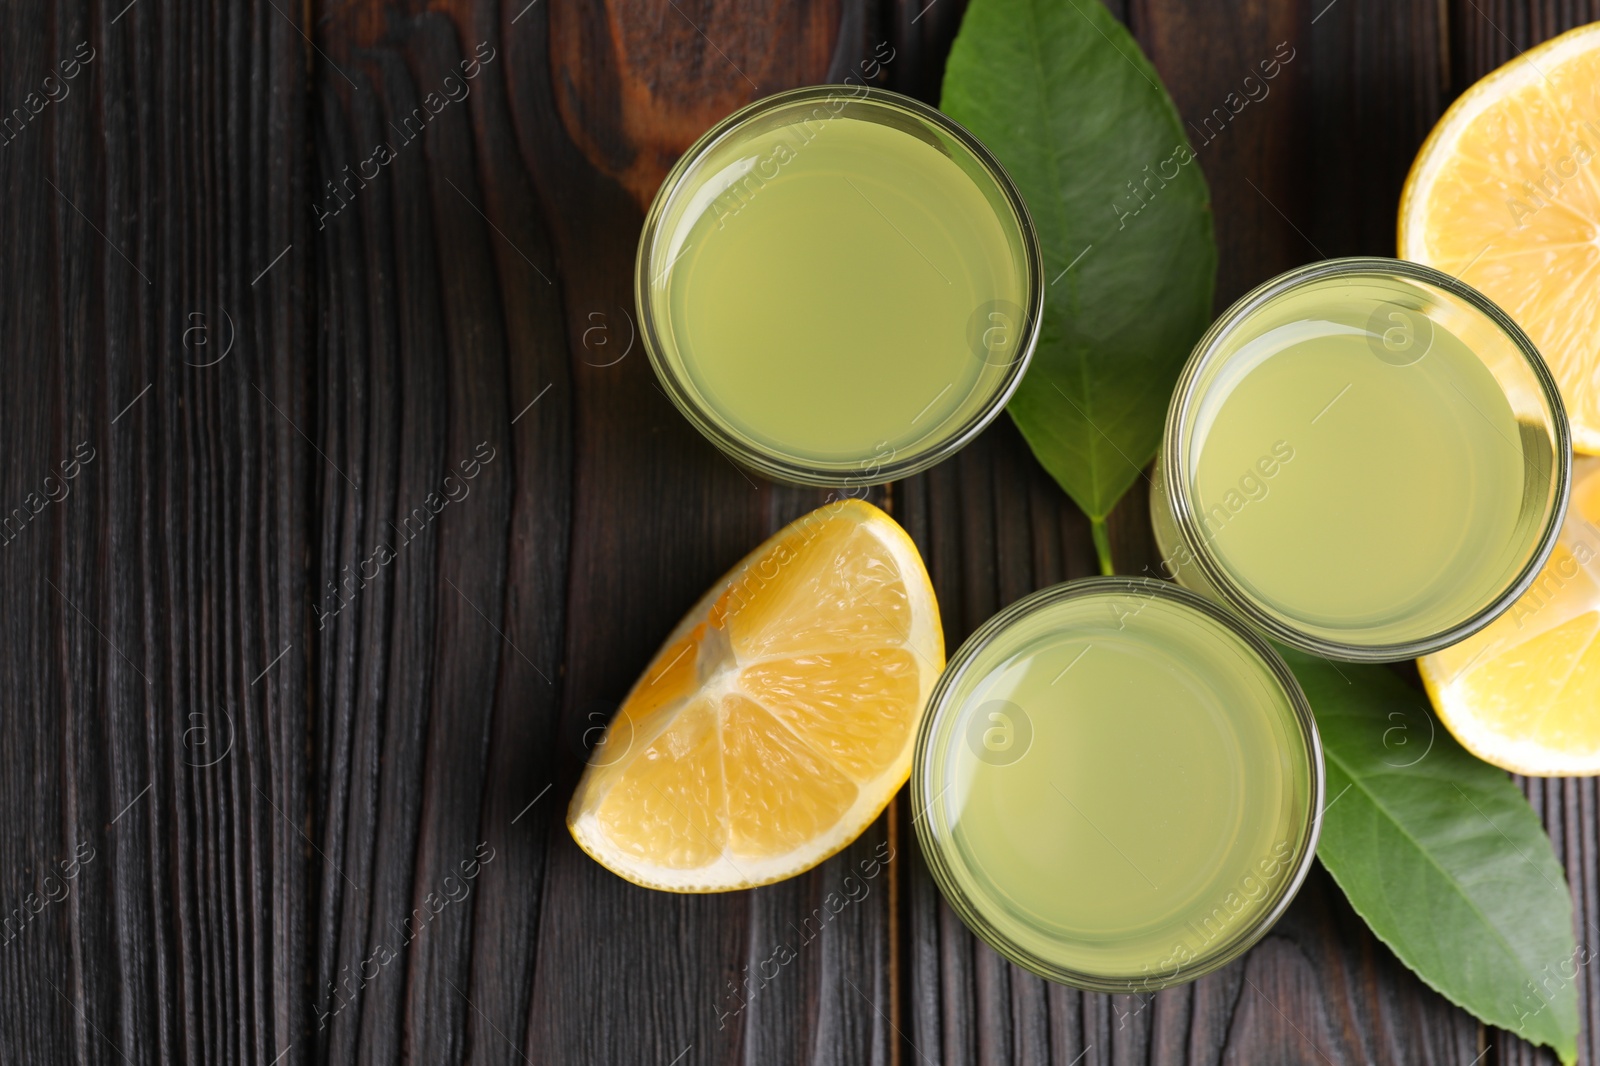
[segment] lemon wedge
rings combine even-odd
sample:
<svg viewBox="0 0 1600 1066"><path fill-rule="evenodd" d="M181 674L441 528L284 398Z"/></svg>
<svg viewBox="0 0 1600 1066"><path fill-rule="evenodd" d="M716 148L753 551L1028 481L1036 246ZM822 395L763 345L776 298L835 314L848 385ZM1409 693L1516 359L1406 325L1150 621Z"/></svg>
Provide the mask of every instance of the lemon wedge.
<svg viewBox="0 0 1600 1066"><path fill-rule="evenodd" d="M1481 79L1446 111L1423 146L1405 183L1399 215L1398 249L1400 257L1436 267L1476 287L1501 306L1533 340L1557 380L1571 423L1574 446L1580 452L1600 455L1600 22L1573 30L1528 51Z"/></svg>
<svg viewBox="0 0 1600 1066"><path fill-rule="evenodd" d="M806 871L852 842L878 816L908 777L917 724L945 657L936 597L922 560L907 533L884 512L862 501L830 502L786 527L732 568L681 621L630 692L587 765L568 809L568 827L578 846L617 875L646 887L682 892L724 891L768 883Z"/></svg>
<svg viewBox="0 0 1600 1066"><path fill-rule="evenodd" d="M1600 774L1600 458L1583 458L1574 463L1572 499L1559 541L1531 588L1488 627L1462 642L1418 660L1422 678L1441 720L1462 744L1485 761L1521 774L1543 776Z"/></svg>

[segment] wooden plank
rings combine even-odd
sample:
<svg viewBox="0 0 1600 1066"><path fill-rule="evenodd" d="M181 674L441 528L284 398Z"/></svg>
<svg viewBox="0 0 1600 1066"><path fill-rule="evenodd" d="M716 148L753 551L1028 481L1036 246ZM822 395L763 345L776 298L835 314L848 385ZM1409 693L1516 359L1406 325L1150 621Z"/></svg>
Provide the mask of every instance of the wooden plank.
<svg viewBox="0 0 1600 1066"><path fill-rule="evenodd" d="M550 243L513 144L504 85L504 59L490 27L433 14L387 19L357 5L332 7L318 29L327 64L318 87L319 197L325 319L321 364L330 447L345 447L363 476L322 507L323 670L321 674L326 851L342 856L346 880L323 895L314 987L319 1054L331 1061L458 1060L468 1048L485 1061L519 1061L527 1051L520 1022L531 984L531 942L544 875L543 833L559 805L548 796L560 653L570 460L567 353ZM486 936L495 948L486 959L474 947Z"/></svg>
<svg viewBox="0 0 1600 1066"><path fill-rule="evenodd" d="M632 261L643 207L672 158L708 125L749 98L850 71L871 54L867 13L857 5L780 6L755 19L749 10L700 4L533 8L505 38L518 136L557 246L574 368L574 501L562 726L569 737L607 718L662 637L709 583L770 531L823 501L820 493L776 488L747 478L694 433L661 394L641 350L611 367L584 365L581 324L631 308ZM871 879L867 893L813 934L806 922L889 842L882 822L842 855L802 878L753 892L681 898L628 886L580 854L558 822L549 828L547 893L540 914L528 1041L554 1061L811 1062L888 1062L895 993L887 964L888 874ZM555 793L569 795L581 763L582 751L565 748L557 758ZM781 944L792 948L797 960L773 972L770 960Z"/></svg>
<svg viewBox="0 0 1600 1066"><path fill-rule="evenodd" d="M38 493L58 496L8 538L0 575L14 622L0 671L10 742L0 756L0 857L8 916L35 892L55 898L10 935L0 959L0 1059L18 1062L269 1061L304 1032L310 886L324 875L300 833L308 823L306 580L310 496L333 476L297 431L316 424L309 382L307 293L312 263L305 198L305 55L296 25L267 5L215 8L169 0L143 0L136 6L65 3L10 18L0 47L6 107L27 107L25 123L5 131L5 387L0 394L8 457L0 482L8 510ZM60 863L78 858L80 868L64 879Z"/></svg>

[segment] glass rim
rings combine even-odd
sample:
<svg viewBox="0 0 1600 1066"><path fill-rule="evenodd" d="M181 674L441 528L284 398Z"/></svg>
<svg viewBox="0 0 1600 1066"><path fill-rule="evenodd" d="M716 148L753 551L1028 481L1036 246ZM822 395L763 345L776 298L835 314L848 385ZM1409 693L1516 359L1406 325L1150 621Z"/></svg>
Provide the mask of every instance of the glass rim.
<svg viewBox="0 0 1600 1066"><path fill-rule="evenodd" d="M667 173L645 217L635 259L634 291L639 330L649 362L669 399L702 435L742 466L776 481L819 487L851 487L877 485L926 470L959 451L987 427L1005 407L1020 384L1035 349L1042 325L1044 297L1042 252L1037 232L1023 197L1002 165L975 136L947 115L912 97L872 86L829 83L789 89L753 101L724 118L696 140ZM901 459L873 455L832 464L799 458L745 439L706 414L700 397L688 388L661 353L664 346L654 323L655 303L646 280L665 211L687 173L709 152L748 122L776 109L810 100L833 100L842 98L897 108L959 142L972 155L1000 192L1012 212L1027 272L1025 318L1016 355L986 402L959 427L932 446Z"/></svg>
<svg viewBox="0 0 1600 1066"><path fill-rule="evenodd" d="M1159 468L1175 527L1208 586L1232 608L1275 640L1314 655L1342 661L1382 663L1417 658L1459 642L1491 624L1532 585L1557 542L1570 497L1572 451L1569 424L1557 384L1533 342L1504 310L1473 286L1425 264L1382 257L1347 257L1317 261L1279 274L1240 297L1207 329L1188 358L1172 395L1163 432ZM1220 346L1241 323L1272 300L1299 286L1337 276L1387 275L1431 285L1458 298L1502 330L1534 376L1554 437L1554 498L1535 549L1517 575L1495 598L1462 621L1427 636L1379 644L1355 644L1313 635L1287 623L1259 605L1212 552L1207 538L1200 535L1186 475L1190 472L1182 444L1197 405L1200 372L1214 364Z"/></svg>
<svg viewBox="0 0 1600 1066"><path fill-rule="evenodd" d="M1082 578L1055 584L1022 597L987 620L965 640L949 660L930 696L916 736L910 782L916 835L925 860L944 898L973 933L1010 961L1045 979L1090 991L1120 993L1155 990L1187 982L1221 968L1244 954L1271 929L1295 898L1314 860L1322 823L1325 783L1323 746L1311 706L1292 670L1272 646L1243 620L1213 602L1172 582L1147 577L1118 575ZM951 712L948 696L982 650L1020 619L1065 601L1108 592L1145 594L1194 609L1238 639L1259 659L1283 690L1304 743L1310 776L1304 838L1289 862L1289 873L1258 918L1212 949L1198 954L1192 962L1169 973L1114 977L1063 967L1014 942L983 914L953 876L948 843L935 839L933 808L944 791L934 792L928 779L939 722Z"/></svg>

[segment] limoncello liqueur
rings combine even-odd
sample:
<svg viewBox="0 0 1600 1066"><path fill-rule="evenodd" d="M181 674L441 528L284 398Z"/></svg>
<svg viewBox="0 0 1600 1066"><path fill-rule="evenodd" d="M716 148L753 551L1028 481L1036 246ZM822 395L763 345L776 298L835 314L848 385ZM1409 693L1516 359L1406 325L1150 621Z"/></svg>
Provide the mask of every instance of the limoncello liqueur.
<svg viewBox="0 0 1600 1066"><path fill-rule="evenodd" d="M1315 726L1297 684L1275 652L1224 611L1170 583L1113 577L1069 583L1027 597L991 620L958 651L932 698L919 738L912 782L918 834L941 889L969 925L1001 953L1045 977L1103 991L1142 991L1193 978L1234 958L1264 933L1286 904L1308 865L1319 823L1322 764Z"/></svg>
<svg viewBox="0 0 1600 1066"><path fill-rule="evenodd" d="M1319 263L1312 276L1277 292L1203 341L1175 402L1155 505L1158 539L1178 580L1205 586L1206 576L1179 542L1167 493L1179 479L1189 531L1230 588L1269 619L1317 642L1393 658L1409 653L1408 644L1451 632L1506 598L1507 590L1538 567L1566 496L1565 423L1554 391L1540 388L1543 365L1486 312L1459 295L1416 277L1378 270L1368 266L1345 270Z"/></svg>
<svg viewBox="0 0 1600 1066"><path fill-rule="evenodd" d="M978 143L932 110L896 94L837 86L800 90L759 102L707 135L663 185L641 244L638 284L652 359L674 399L712 439L752 466L791 480L835 482L845 475L876 482L936 460L994 417L1018 379L1037 328L1037 248L1019 197Z"/></svg>

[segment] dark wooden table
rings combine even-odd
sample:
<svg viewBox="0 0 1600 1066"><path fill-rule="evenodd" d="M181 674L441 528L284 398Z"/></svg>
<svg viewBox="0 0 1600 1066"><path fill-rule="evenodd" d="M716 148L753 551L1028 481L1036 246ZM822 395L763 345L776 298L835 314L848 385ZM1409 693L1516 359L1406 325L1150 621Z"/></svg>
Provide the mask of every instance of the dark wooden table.
<svg viewBox="0 0 1600 1066"><path fill-rule="evenodd" d="M909 831L905 796L848 852L806 876L751 892L685 898L633 888L582 856L564 831L563 810L590 744L664 633L713 578L764 536L823 497L746 478L699 438L660 394L636 338L630 274L643 207L672 159L704 128L745 101L793 85L843 78L887 42L883 84L934 101L963 0L610 0L416 0L8 1L0 27L0 295L4 643L0 647L0 1062L707 1064L1553 1063L1553 1058L1477 1023L1424 986L1375 941L1319 867L1273 934L1227 970L1153 997L1085 995L1022 974L976 943L938 898ZM1171 87L1212 188L1221 254L1218 307L1273 273L1320 256L1392 252L1395 202L1411 156L1446 104L1483 72L1566 27L1600 17L1597 0L1131 0L1115 4ZM1014 597L1094 568L1089 527L1003 420L949 463L879 493L920 545L937 583L950 647ZM1525 782L1568 869L1589 954L1600 948L1595 781ZM808 942L794 931L878 847L894 849L868 891ZM1135 492L1112 518L1117 559L1128 570L1152 558L1145 501ZM1280 48L1293 54L1267 94L1208 130L1202 121ZM1597 1063L1600 997L1584 969L1582 1061ZM754 998L737 989L783 943L798 956Z"/></svg>

